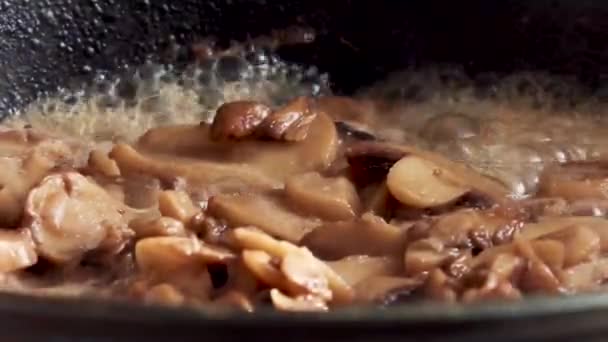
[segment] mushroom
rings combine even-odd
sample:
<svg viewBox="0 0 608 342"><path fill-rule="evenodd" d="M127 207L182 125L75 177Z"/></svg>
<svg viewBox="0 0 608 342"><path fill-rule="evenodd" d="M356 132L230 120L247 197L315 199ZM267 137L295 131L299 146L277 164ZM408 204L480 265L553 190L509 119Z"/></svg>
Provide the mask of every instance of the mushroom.
<svg viewBox="0 0 608 342"><path fill-rule="evenodd" d="M422 208L435 207L447 204L453 202L471 190L471 186L465 183L448 169L444 169L432 162L414 155L410 155L404 157L392 166L387 176L386 183L389 190L394 197L402 203L413 207Z"/></svg>
<svg viewBox="0 0 608 342"><path fill-rule="evenodd" d="M186 231L183 223L180 221L170 217L161 217L155 218L139 217L129 221L129 226L135 233L137 239L140 239L148 237L161 236L186 236Z"/></svg>
<svg viewBox="0 0 608 342"><path fill-rule="evenodd" d="M72 172L53 174L43 179L40 185L31 190L27 198L25 208L24 226L28 227L32 232L32 236L35 243L37 252L42 256L54 262L61 264L80 259L85 253L101 247L106 242L117 236L123 237L116 240L116 247L125 243L130 233L124 218L125 206L108 195L105 190L78 173Z"/></svg>
<svg viewBox="0 0 608 342"><path fill-rule="evenodd" d="M241 248L248 249L257 249L265 252L269 255L275 258L283 259L291 253L301 253L298 256L306 259L307 267L314 267L323 272L332 293L332 302L338 304L349 303L353 298L354 294L352 288L335 272L324 262L315 257L306 247L302 248L285 241L279 241L264 233L248 228L238 228L232 231L232 236L235 241Z"/></svg>
<svg viewBox="0 0 608 342"><path fill-rule="evenodd" d="M545 196L561 197L567 200L588 199L608 199L608 165L604 162L571 162L546 168L543 172L540 178L539 194Z"/></svg>
<svg viewBox="0 0 608 342"><path fill-rule="evenodd" d="M212 124L210 133L212 139L220 141L230 139L240 139L254 135L259 126L271 114L271 109L267 106L257 102L251 101L237 101L226 103L220 106L217 111Z"/></svg>
<svg viewBox="0 0 608 342"><path fill-rule="evenodd" d="M393 302L397 299L396 297L405 294L410 294L424 283L419 279L400 277L396 276L378 275L363 280L355 286L356 298L357 302L370 303L376 303L389 304Z"/></svg>
<svg viewBox="0 0 608 342"><path fill-rule="evenodd" d="M452 161L432 152L422 150L412 146L407 146L378 142L359 142L350 145L347 149L346 154L354 181L361 185L382 182L387 176L396 163L403 160L402 164L395 169L392 176L395 187L398 183L398 175L404 171L410 177L405 180L411 179L411 173L425 181L440 180L445 194L455 195L466 188L475 193L498 203L505 203L510 191L506 187L490 178L478 173L464 164ZM430 176L428 172L414 173L406 169L412 163L416 170L426 170L430 169L434 171ZM389 189L390 190L402 195L397 189ZM411 201L410 196L407 196L403 199ZM421 182L416 188L424 186ZM414 202L421 205L426 203ZM431 203L441 202L437 200ZM416 159L406 159L412 157Z"/></svg>
<svg viewBox="0 0 608 342"><path fill-rule="evenodd" d="M255 194L243 193L245 194L225 195L217 195L211 198L208 204L208 213L217 218L221 218L227 221L229 225L234 227L243 226L255 226L269 234L291 242L297 242L301 240L303 236L321 224L320 220L304 217L290 211L276 198L259 194Z"/></svg>
<svg viewBox="0 0 608 342"><path fill-rule="evenodd" d="M109 158L107 154L100 150L95 150L90 153L88 163L88 168L108 177L113 177L120 176L120 171L115 161Z"/></svg>
<svg viewBox="0 0 608 342"><path fill-rule="evenodd" d="M283 180L294 174L312 171L321 171L329 167L336 157L339 140L336 128L332 120L325 113L318 112L310 123L307 136L300 141L284 142L261 140L249 140L216 142L211 139L209 127L204 125L163 127L148 131L138 142L137 146L143 151L156 154L163 153L171 154L174 166L163 166L171 170L162 173L180 175L187 178L209 180L209 177L202 177L212 172L203 170L203 165L226 176L248 180L261 172L270 177ZM152 164L133 154L133 150L125 150L125 146L118 144L111 155L122 168L121 164L143 173L159 173L155 169L145 172ZM184 162L188 161L189 166L178 167L176 161ZM126 159L136 159L140 161L127 164ZM238 166L242 172L230 171ZM194 165L201 165L198 171L188 171L199 167ZM196 162L192 158L206 160ZM190 159L175 157L175 155L182 157L190 157ZM136 167L143 162L144 167ZM121 157L116 149L120 149ZM201 172L203 176L195 176Z"/></svg>
<svg viewBox="0 0 608 342"><path fill-rule="evenodd" d="M308 247L317 255L328 260L334 260L353 255L388 256L403 253L405 246L405 232L394 226L387 223L381 218L368 213L363 215L361 218L349 221L333 222L326 223L306 235L302 238L301 245Z"/></svg>
<svg viewBox="0 0 608 342"><path fill-rule="evenodd" d="M135 248L135 256L139 269L143 272L154 274L170 274L176 271L191 268L197 269L205 266L210 263L225 263L231 260L235 259L235 255L229 251L222 248L205 244L194 238L170 236L144 238L136 243Z"/></svg>
<svg viewBox="0 0 608 342"><path fill-rule="evenodd" d="M35 245L32 239L30 230L25 229L19 230L0 230L0 272L10 272L26 268L35 264L38 259L35 249Z"/></svg>
<svg viewBox="0 0 608 342"><path fill-rule="evenodd" d="M195 206L188 194L182 191L174 191L169 190L163 191L158 195L158 202L159 210L162 215L176 219L184 224L188 224L196 214L200 213L200 209Z"/></svg>
<svg viewBox="0 0 608 342"><path fill-rule="evenodd" d="M304 97L299 97L289 103L285 106L273 112L262 122L258 128L258 134L263 137L268 137L277 140L282 140L295 142L304 140L308 135L312 123L316 117L316 113L311 109L310 100Z"/></svg>
<svg viewBox="0 0 608 342"><path fill-rule="evenodd" d="M285 185L285 192L287 199L293 207L298 209L305 213L310 214L328 220L334 221L352 219L358 212L361 205L355 188L349 180L343 177L329 178L323 177L318 173L315 172L296 175L288 179Z"/></svg>
<svg viewBox="0 0 608 342"><path fill-rule="evenodd" d="M402 271L403 267L402 263L398 258L390 257L375 257L364 255L354 255L330 262L326 263L351 286L355 286L359 283L373 277L388 276L396 276Z"/></svg>
<svg viewBox="0 0 608 342"><path fill-rule="evenodd" d="M246 165L230 163L224 163L209 161L203 161L185 158L173 157L155 156L143 154L137 151L131 146L122 143L116 145L111 152L110 155L117 163L123 173L150 175L171 183L176 177L181 177L194 184L209 184L223 179L232 178L246 181L249 185L266 189L281 187L280 183L262 174L256 169Z"/></svg>
<svg viewBox="0 0 608 342"><path fill-rule="evenodd" d="M277 289L272 289L270 292L270 296L273 304L277 309L285 311L308 312L323 312L328 311L327 304L320 298L310 295L297 296L293 298L286 295Z"/></svg>

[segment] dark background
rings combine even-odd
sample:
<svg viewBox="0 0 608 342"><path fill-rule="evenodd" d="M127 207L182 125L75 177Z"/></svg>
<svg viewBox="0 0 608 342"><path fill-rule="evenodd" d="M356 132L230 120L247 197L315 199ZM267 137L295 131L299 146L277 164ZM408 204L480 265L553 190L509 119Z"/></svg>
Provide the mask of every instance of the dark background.
<svg viewBox="0 0 608 342"><path fill-rule="evenodd" d="M60 86L68 86L90 79L95 72L115 70L140 63L149 55L158 56L172 44L186 44L197 38L211 34L225 40L232 39L240 40L294 24L310 25L320 32L316 43L310 46L289 48L279 52L289 60L315 65L330 73L337 89L347 92L381 77L391 70L440 63L461 65L472 75L487 71L507 73L524 70L539 70L575 75L591 87L596 87L608 75L608 1L516 1L461 0L456 1L422 0L418 1L362 0L227 0L221 1L173 0L49 0L44 1L2 0L0 7L0 113L21 105Z"/></svg>

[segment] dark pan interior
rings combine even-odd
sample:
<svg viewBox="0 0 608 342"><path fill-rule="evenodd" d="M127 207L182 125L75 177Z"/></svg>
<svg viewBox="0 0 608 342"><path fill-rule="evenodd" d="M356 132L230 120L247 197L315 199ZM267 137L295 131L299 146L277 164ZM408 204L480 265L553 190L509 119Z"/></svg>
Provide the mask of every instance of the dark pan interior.
<svg viewBox="0 0 608 342"><path fill-rule="evenodd" d="M223 40L241 40L294 24L313 26L318 31L318 38L315 44L284 49L279 52L289 60L318 66L331 75L335 88L346 93L380 78L392 70L441 63L460 65L472 76L487 71L508 73L525 70L543 70L555 73L575 75L589 87L597 88L608 72L608 3L602 1L526 0L487 1L481 0L447 1L436 0L404 1L380 0L286 0L282 1L252 0L199 1L195 0L73 0L37 1L3 0L0 4L0 101L0 113L22 105L60 86L69 86L89 79L98 71L114 72L128 65L140 64L148 55L166 59L166 50L176 44L186 45L198 37L213 35ZM179 52L175 58L185 60L189 56Z"/></svg>
<svg viewBox="0 0 608 342"><path fill-rule="evenodd" d="M331 75L335 89L345 94L381 78L393 70L439 64L459 65L472 77L485 72L508 73L530 70L573 75L593 92L608 82L608 1L528 0L465 0L461 1L419 0L276 0L46 0L42 1L0 0L0 116L60 87L70 87L89 80L98 72L117 73L131 65L141 64L148 56L185 63L190 57L187 53L166 54L172 46L187 45L197 38L213 35L224 41L244 39L295 24L313 26L319 36L315 44L281 49L280 54L290 61L315 65ZM439 318L459 317L440 326L436 320L422 323L432 312L415 320L415 310L404 316L402 325L396 312L385 322L365 322L365 316L339 316L339 324L316 317L292 320L272 316L270 320L228 320L217 322L201 320L199 316L158 310L147 311L88 303L38 302L3 295L0 302L0 316L7 337L17 336L16 340L51 340L50 335L56 334L56 341L105 341L120 337L135 341L144 334L148 340L194 337L195 333L209 340L238 340L250 335L258 339L268 337L285 340L430 340L486 341L489 336L498 341L537 340L544 335L550 341L572 340L577 336L602 339L606 324L598 323L608 315L607 298L599 300L591 311L580 307L575 312L561 313L553 306L552 315L514 321L526 303L493 316L491 324L484 323L483 314L468 322L459 321L467 312L436 310ZM75 331L79 337L65 337ZM123 313L111 320L115 311ZM281 334L282 329L288 329L290 334Z"/></svg>

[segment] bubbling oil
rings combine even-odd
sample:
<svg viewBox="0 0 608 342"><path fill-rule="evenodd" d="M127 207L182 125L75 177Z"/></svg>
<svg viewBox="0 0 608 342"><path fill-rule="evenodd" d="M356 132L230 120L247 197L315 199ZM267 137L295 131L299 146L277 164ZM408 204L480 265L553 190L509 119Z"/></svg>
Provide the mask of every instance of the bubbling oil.
<svg viewBox="0 0 608 342"><path fill-rule="evenodd" d="M361 91L359 96L389 103L380 119L380 127L396 127L409 132L409 139L424 147L441 153L450 158L466 163L481 172L496 178L509 187L515 197L524 197L535 192L538 186L539 174L547 164L576 161L604 159L608 156L608 106L596 96L572 79L539 73L522 73L501 78L490 75L481 80L472 80L456 68L434 68L426 70L406 71L394 74L388 79Z"/></svg>
<svg viewBox="0 0 608 342"><path fill-rule="evenodd" d="M202 63L194 63L177 72L172 66L149 62L119 77L109 78L100 75L90 84L80 89L65 91L57 96L39 101L4 121L5 125L21 127L25 125L56 134L100 141L132 141L152 127L163 125L210 122L219 106L225 102L247 99L256 100L278 106L296 96L316 96L330 93L327 76L321 73L314 67L305 67L285 62L273 54L263 51L256 51L247 55L241 54L227 55L211 59Z"/></svg>
<svg viewBox="0 0 608 342"><path fill-rule="evenodd" d="M500 180L511 189L515 197L524 197L536 191L541 170L550 163L604 158L608 156L608 138L604 135L608 127L608 108L574 81L541 74L524 73L503 78L489 77L472 80L456 68L434 68L426 70L403 71L360 91L356 96L382 104L371 127L393 140L413 144L440 152L448 157L468 164L479 171ZM211 122L217 108L224 102L247 99L261 101L276 107L297 96L331 95L328 75L320 73L315 67L306 67L287 63L274 54L262 50L247 54L226 55L188 66L178 73L172 67L148 62L125 75L115 78L100 77L86 87L37 102L3 123L10 126L27 125L56 134L98 141L132 141L152 127L163 125Z"/></svg>

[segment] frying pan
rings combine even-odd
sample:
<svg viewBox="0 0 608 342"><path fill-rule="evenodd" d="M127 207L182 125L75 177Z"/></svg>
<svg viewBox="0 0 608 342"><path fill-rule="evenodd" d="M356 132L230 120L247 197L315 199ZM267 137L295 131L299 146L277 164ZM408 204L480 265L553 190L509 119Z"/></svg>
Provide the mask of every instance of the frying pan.
<svg viewBox="0 0 608 342"><path fill-rule="evenodd" d="M47 0L41 1L1 0L0 10L0 114L7 115L40 97L87 82L100 73L119 74L149 58L180 64L193 57L179 49L167 56L168 49L187 45L202 37L213 35L221 41L242 40L292 25L304 25L315 29L318 37L313 44L281 48L278 53L288 61L315 66L331 75L333 89L342 94L350 94L396 70L442 64L458 65L473 79L486 73L503 74L532 70L573 77L592 95L603 101L608 99L608 3L597 1L515 1L464 0L460 1L320 0L226 0L222 1L172 0ZM487 303L470 307L412 304L393 309L350 309L322 315L284 315L272 312L209 315L187 309L145 308L131 305L84 300L31 298L13 295L0 295L0 318L3 340L83 341L148 340L202 340L273 339L289 341L347 340L352 341L446 341L522 341L526 340L567 341L601 341L608 333L608 295L588 295L562 298L535 298L519 303Z"/></svg>

